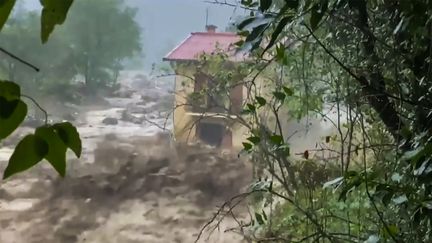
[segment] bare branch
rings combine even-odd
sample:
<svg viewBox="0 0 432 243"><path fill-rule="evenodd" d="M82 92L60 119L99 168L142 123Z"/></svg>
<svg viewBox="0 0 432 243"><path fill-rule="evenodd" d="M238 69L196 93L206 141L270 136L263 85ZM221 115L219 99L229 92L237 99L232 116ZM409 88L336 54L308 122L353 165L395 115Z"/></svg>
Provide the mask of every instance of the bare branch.
<svg viewBox="0 0 432 243"><path fill-rule="evenodd" d="M40 69L32 64L17 56L1 47L0 46L0 51L12 58L29 67L33 69L37 72L41 71L40 70Z"/></svg>

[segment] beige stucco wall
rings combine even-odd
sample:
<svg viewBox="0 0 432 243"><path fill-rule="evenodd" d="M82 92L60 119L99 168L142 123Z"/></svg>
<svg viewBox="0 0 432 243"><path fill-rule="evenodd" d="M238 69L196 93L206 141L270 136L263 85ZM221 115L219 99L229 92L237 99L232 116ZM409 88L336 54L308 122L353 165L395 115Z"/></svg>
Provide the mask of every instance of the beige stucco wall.
<svg viewBox="0 0 432 243"><path fill-rule="evenodd" d="M234 150L235 149L241 149L243 148L243 144L241 143L245 142L247 137L249 137L248 132L249 134L247 127L239 123L234 123L231 128L233 133L233 139L232 141Z"/></svg>
<svg viewBox="0 0 432 243"><path fill-rule="evenodd" d="M281 112L281 120L284 137L290 137L289 141L292 154L300 154L305 150L314 148L316 144L323 141L323 137L332 135L336 133L335 128L328 121L324 121L320 118L311 117L303 119L299 121L293 120L289 118L286 110ZM189 78L182 75L193 77L194 71L192 66L186 69L176 70L180 75L176 75L175 96L175 102L176 108L174 112L174 133L176 141L184 143L196 142L196 130L194 124L198 119L203 119L200 117L193 117L187 114L189 108L183 105L187 103L186 96L193 91L193 81ZM232 146L235 150L243 148L243 143L249 135L248 128L237 122L231 122L225 120L226 124L231 128L232 134ZM264 97L270 99L274 90L274 83L265 80L267 78L259 76L255 81L257 90L251 93L252 96L259 95ZM268 128L274 128L274 115L270 112L260 108L259 114L262 118L268 121ZM243 98L247 97L249 92L245 86L243 92ZM213 122L221 123L221 119L213 119ZM247 117L242 118L247 119Z"/></svg>
<svg viewBox="0 0 432 243"><path fill-rule="evenodd" d="M195 71L192 64L189 66L176 66L175 89L175 106L173 122L174 120L174 136L177 142L186 143L192 143L197 141L196 134L196 124L199 119L203 120L207 122L211 122L225 125L232 131L232 145L233 149L239 149L243 148L242 143L246 140L248 132L247 128L241 124L230 119L218 118L210 118L212 117L205 118L198 116L191 116L189 112L190 108L187 104L187 96L194 91L193 79ZM247 93L246 88L243 88L243 98Z"/></svg>
<svg viewBox="0 0 432 243"><path fill-rule="evenodd" d="M194 121L193 117L186 114L189 108L187 105L187 95L194 91L193 81L188 77L193 77L193 70L189 70L181 67L176 70L177 74L175 78L175 106L173 122L174 122L174 134L176 141L186 143L195 142L195 130Z"/></svg>

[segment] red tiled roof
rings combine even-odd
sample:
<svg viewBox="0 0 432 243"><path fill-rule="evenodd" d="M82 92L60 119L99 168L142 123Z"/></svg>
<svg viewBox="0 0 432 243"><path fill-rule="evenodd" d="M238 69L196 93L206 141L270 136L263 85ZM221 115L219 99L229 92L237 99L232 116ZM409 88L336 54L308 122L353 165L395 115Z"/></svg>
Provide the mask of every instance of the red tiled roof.
<svg viewBox="0 0 432 243"><path fill-rule="evenodd" d="M194 60L198 60L200 55L205 54L211 54L218 50L225 51L233 53L233 58L238 60L239 59L238 55L234 55L234 44L240 40L239 36L233 33L217 32L194 32L189 35L184 41L165 56L162 60L169 61Z"/></svg>

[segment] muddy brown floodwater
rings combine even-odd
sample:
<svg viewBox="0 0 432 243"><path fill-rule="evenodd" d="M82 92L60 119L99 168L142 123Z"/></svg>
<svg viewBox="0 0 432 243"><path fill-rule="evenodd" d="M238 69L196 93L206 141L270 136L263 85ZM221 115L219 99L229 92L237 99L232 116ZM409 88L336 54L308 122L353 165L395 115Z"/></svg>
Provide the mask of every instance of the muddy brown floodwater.
<svg viewBox="0 0 432 243"><path fill-rule="evenodd" d="M71 159L68 163L68 176L61 180L46 162L9 180L0 182L0 243L73 243L77 242L106 243L145 243L194 242L202 226L207 223L223 202L241 191L251 181L250 168L234 154L229 154L207 147L175 145L162 127L171 128L170 119L165 119L168 113L161 101L171 97L164 87L146 89L145 99L136 88L128 86L130 92L106 99L106 104L98 106L87 106L79 107L80 113L74 122L78 127L83 140L83 155L81 159ZM236 226L234 219L226 218L217 230L210 234L206 231L200 242L242 242L242 238L229 230ZM6 141L0 149L0 171L4 170L15 142L32 129L24 126L14 133L10 141ZM237 215L246 215L244 207L237 208ZM148 95L153 93L154 99Z"/></svg>

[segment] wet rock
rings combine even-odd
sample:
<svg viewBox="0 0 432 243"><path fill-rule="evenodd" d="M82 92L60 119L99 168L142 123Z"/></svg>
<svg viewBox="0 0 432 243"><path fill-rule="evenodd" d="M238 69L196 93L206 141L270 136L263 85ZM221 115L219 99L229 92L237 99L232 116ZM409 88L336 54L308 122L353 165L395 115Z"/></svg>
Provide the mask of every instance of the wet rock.
<svg viewBox="0 0 432 243"><path fill-rule="evenodd" d="M11 147L16 145L25 135L26 134L18 133L14 133L8 137L3 141L1 142L0 147Z"/></svg>
<svg viewBox="0 0 432 243"><path fill-rule="evenodd" d="M35 187L45 190L49 197L38 197L43 201L17 202L6 205L11 209L16 205L27 211L14 211L7 217L0 211L0 225L8 228L1 231L0 242L9 242L2 237L14 225L29 225L18 229L16 234L26 238L14 238L18 242L45 242L49 243L60 242L75 242L79 243L94 242L129 242L194 242L196 232L208 221L214 211L213 206L221 204L213 198L224 200L228 199L220 191L238 192L247 176L248 169L229 156L222 156L213 150L203 147L184 147L178 151L181 157L177 153L176 146L173 147L170 133L160 133L153 136L133 136L125 139L112 134L101 137L94 152L94 162L84 163L74 162L75 175L69 174L66 178L56 181L50 181L50 187L37 184L32 188L22 186L33 182L26 179L7 184L5 188L22 197L34 193ZM218 240L210 240L205 242L217 243L222 242L241 242L240 240L227 238L225 235ZM15 219L19 212L22 219ZM3 218L12 222L2 223ZM229 225L222 225L222 232ZM85 176L76 176L80 174L88 174Z"/></svg>
<svg viewBox="0 0 432 243"><path fill-rule="evenodd" d="M70 121L76 121L77 119L77 117L78 113L66 113L68 114L64 114L62 118L65 120Z"/></svg>
<svg viewBox="0 0 432 243"><path fill-rule="evenodd" d="M30 116L26 118L22 124L22 126L30 127L32 128L36 128L43 125L44 123L45 122L32 116Z"/></svg>
<svg viewBox="0 0 432 243"><path fill-rule="evenodd" d="M135 92L134 90L125 88L122 88L118 90L113 93L113 96L121 98L131 98Z"/></svg>
<svg viewBox="0 0 432 243"><path fill-rule="evenodd" d="M170 95L163 94L157 101L157 102L154 107L156 107L154 108L160 112L163 111L167 111L172 110L175 103L174 98L174 96Z"/></svg>
<svg viewBox="0 0 432 243"><path fill-rule="evenodd" d="M146 95L142 95L141 98L142 102L141 100L140 104L144 104L144 105L151 102L155 102L159 100L157 99L160 98L155 95L145 94Z"/></svg>
<svg viewBox="0 0 432 243"><path fill-rule="evenodd" d="M122 113L121 121L122 120L127 122L131 122L137 124L142 124L143 121L142 118L137 117L131 114L130 113L126 108Z"/></svg>
<svg viewBox="0 0 432 243"><path fill-rule="evenodd" d="M153 114L149 114L148 117L150 119L154 119L158 118L156 114L152 113Z"/></svg>
<svg viewBox="0 0 432 243"><path fill-rule="evenodd" d="M0 199L6 199L8 200L13 198L7 191L1 188L0 189Z"/></svg>
<svg viewBox="0 0 432 243"><path fill-rule="evenodd" d="M134 153L134 147L129 144L120 142L111 136L108 137L112 137L110 140L108 139L99 143L98 143L97 147L94 152L94 164L96 171L101 171L109 174L113 174L118 172L122 168L127 171L129 165L128 162L135 159L136 155Z"/></svg>
<svg viewBox="0 0 432 243"><path fill-rule="evenodd" d="M118 120L117 118L108 117L104 119L103 119L102 123L108 125L116 125L118 124Z"/></svg>
<svg viewBox="0 0 432 243"><path fill-rule="evenodd" d="M135 105L133 105L127 108L128 111L131 115L132 113L139 114L147 114L153 112L154 112L154 107L153 107L150 105L140 105L139 103Z"/></svg>
<svg viewBox="0 0 432 243"><path fill-rule="evenodd" d="M146 75L142 74L139 74L135 76L133 81L132 82L131 86L136 89L147 89L152 86L154 86L154 84Z"/></svg>
<svg viewBox="0 0 432 243"><path fill-rule="evenodd" d="M162 168L167 167L170 163L170 162L168 158L160 159L162 160L150 158L146 164L145 168L145 172L148 173L158 173Z"/></svg>
<svg viewBox="0 0 432 243"><path fill-rule="evenodd" d="M33 198L42 197L46 195L47 190L51 189L51 185L49 181L44 180L37 178L21 179L11 180L7 181L1 185L0 192L0 198L3 190L4 195L13 198Z"/></svg>

